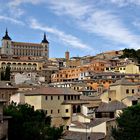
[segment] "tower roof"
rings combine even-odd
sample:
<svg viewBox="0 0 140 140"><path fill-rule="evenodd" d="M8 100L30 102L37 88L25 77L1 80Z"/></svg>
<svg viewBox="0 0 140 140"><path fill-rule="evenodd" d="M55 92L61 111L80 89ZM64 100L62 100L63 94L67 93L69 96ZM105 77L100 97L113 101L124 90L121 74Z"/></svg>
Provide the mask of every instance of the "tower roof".
<svg viewBox="0 0 140 140"><path fill-rule="evenodd" d="M11 40L11 38L9 37L7 29L6 28L5 36L2 38L6 40Z"/></svg>
<svg viewBox="0 0 140 140"><path fill-rule="evenodd" d="M42 41L42 43L49 43L47 39L46 38L46 33L44 33L44 37Z"/></svg>

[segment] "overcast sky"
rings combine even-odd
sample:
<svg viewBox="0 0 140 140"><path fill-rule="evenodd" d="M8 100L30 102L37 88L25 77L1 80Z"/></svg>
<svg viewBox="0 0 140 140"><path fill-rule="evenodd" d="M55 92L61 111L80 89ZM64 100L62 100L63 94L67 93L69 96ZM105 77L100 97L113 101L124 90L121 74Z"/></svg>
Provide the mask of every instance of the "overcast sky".
<svg viewBox="0 0 140 140"><path fill-rule="evenodd" d="M44 32L46 32L48 40L50 43L50 57L64 57L64 52L68 50L71 56L76 56L95 55L95 54L110 50L118 50L128 48L140 49L140 0L0 0L0 37L2 38L5 33L6 26L8 28L9 34L13 41L24 42L29 42L40 43L43 37Z"/></svg>

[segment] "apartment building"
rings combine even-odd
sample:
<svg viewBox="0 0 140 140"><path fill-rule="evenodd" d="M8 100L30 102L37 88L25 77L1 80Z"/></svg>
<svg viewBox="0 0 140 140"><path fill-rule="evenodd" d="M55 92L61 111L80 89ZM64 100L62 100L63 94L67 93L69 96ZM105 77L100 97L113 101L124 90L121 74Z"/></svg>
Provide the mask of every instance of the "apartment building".
<svg viewBox="0 0 140 140"><path fill-rule="evenodd" d="M78 78L80 73L89 69L89 67L85 66L82 67L72 68L63 69L58 71L58 72L51 75L51 81L52 83L57 82L67 82L78 81Z"/></svg>
<svg viewBox="0 0 140 140"><path fill-rule="evenodd" d="M74 114L76 113L80 113L81 111L81 105L85 103L85 101L80 101L80 96L81 94L71 89L67 88L63 88L45 87L40 87L42 88L35 89L29 92L25 92L25 103L27 103L33 106L34 106L35 109L39 109L45 110L46 114L51 116L52 118L52 125L59 126L59 125L63 125L67 126L71 123L71 119Z"/></svg>
<svg viewBox="0 0 140 140"><path fill-rule="evenodd" d="M111 84L109 90L101 95L100 98L101 98L103 102L108 102L116 100L122 102L126 97L131 96L135 96L136 94L140 94L139 87L139 83L132 82L127 80L128 79L123 78L122 79L115 82L116 83Z"/></svg>

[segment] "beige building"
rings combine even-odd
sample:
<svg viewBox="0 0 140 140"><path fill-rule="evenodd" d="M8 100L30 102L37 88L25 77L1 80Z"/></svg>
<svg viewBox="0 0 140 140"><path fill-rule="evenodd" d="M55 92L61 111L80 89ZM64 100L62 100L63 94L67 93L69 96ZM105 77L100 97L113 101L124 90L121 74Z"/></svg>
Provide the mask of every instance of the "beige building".
<svg viewBox="0 0 140 140"><path fill-rule="evenodd" d="M27 71L38 71L42 70L43 64L43 62L38 60L34 61L35 60L26 60L12 59L5 59L1 58L0 61L0 66L1 70L5 70L7 66L10 66L12 72Z"/></svg>
<svg viewBox="0 0 140 140"><path fill-rule="evenodd" d="M44 37L41 43L32 43L20 42L16 42L12 41L8 34L8 32L6 29L5 35L2 39L2 43L1 54L9 55L18 56L25 56L38 57L42 57L49 58L49 43L46 38L46 34L44 34Z"/></svg>
<svg viewBox="0 0 140 140"><path fill-rule="evenodd" d="M0 99L5 100L7 105L8 104L10 103L10 97L16 93L17 89L16 87L9 82L1 81L0 84Z"/></svg>
<svg viewBox="0 0 140 140"><path fill-rule="evenodd" d="M107 72L115 72L119 73L132 74L140 74L140 65L132 63L128 64L114 66L110 66L105 68L104 71Z"/></svg>
<svg viewBox="0 0 140 140"><path fill-rule="evenodd" d="M139 90L139 84L137 83L131 82L125 79L125 78L121 78L123 79L117 81L114 83L110 85L110 87L109 91L106 92L101 95L100 98L101 98L103 102L107 102L108 104L108 102L116 100L122 102L125 98L129 96L133 96L140 93Z"/></svg>
<svg viewBox="0 0 140 140"><path fill-rule="evenodd" d="M35 89L29 92L26 92L25 97L25 103L27 103L33 106L34 106L35 109L42 109L46 111L46 114L51 116L52 118L52 125L58 126L60 125L64 125L68 126L71 122L71 117L72 119L73 114L82 112L81 111L81 104L82 104L86 103L84 101L80 101L80 94L77 92L71 89L66 88L62 88L44 87L40 87L42 88Z"/></svg>
<svg viewBox="0 0 140 140"><path fill-rule="evenodd" d="M133 64L128 64L126 67L126 73L133 74L140 74L140 65L138 65L131 63Z"/></svg>

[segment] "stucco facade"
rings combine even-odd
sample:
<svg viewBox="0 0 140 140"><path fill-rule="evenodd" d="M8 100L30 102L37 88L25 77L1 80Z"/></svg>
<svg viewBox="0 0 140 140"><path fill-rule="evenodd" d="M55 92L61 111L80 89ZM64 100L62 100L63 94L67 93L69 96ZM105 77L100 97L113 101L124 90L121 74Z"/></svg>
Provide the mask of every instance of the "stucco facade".
<svg viewBox="0 0 140 140"><path fill-rule="evenodd" d="M45 110L46 114L52 117L52 125L54 125L58 126L63 124L64 125L69 125L71 121L71 117L74 111L73 109L73 105L69 102L74 102L79 100L80 99L80 95L79 93L74 91L70 89L65 90L66 89L58 88L53 88L45 87L47 88L43 88L44 92L40 90L43 90L41 89L37 90L39 91L34 90L30 92L28 93L30 94L25 94L25 103L27 103L33 106L36 110L39 109ZM62 93L57 92L53 93L55 91L53 91L54 89L62 91ZM47 90L44 89L49 89L49 91ZM68 92L71 91L71 93ZM64 91L64 94L63 92Z"/></svg>

